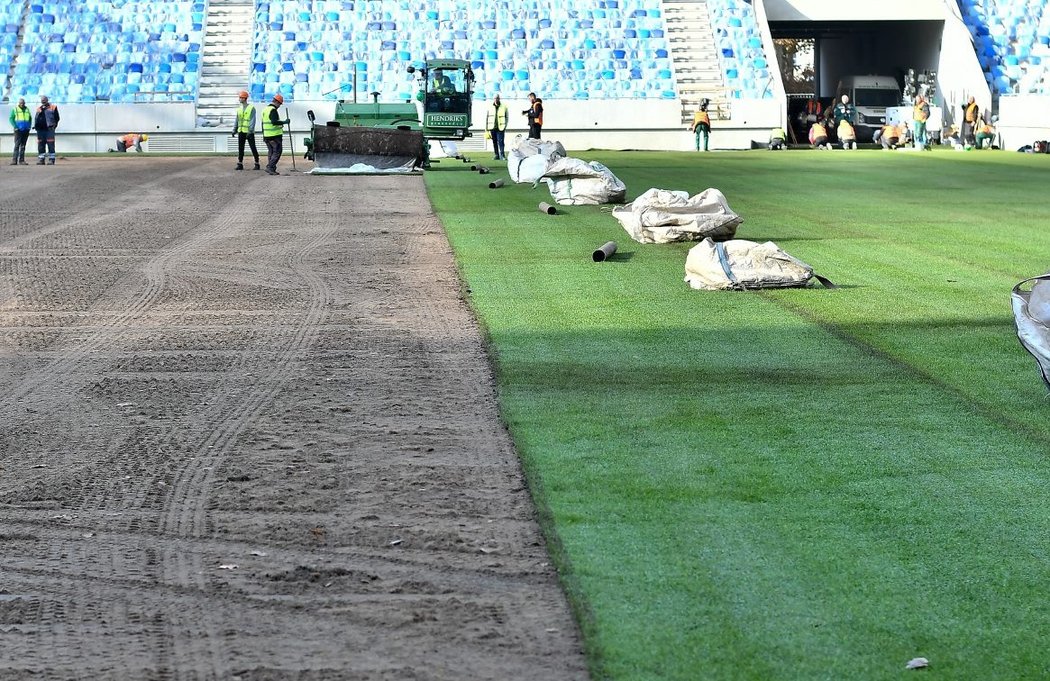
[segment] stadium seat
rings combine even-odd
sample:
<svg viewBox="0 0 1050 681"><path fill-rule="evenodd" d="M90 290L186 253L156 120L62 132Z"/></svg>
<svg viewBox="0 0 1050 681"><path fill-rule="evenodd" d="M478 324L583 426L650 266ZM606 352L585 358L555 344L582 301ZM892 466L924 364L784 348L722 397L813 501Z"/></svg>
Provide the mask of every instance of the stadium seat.
<svg viewBox="0 0 1050 681"><path fill-rule="evenodd" d="M588 82L600 82L589 98L645 97L675 91L663 18L657 0L525 0L510 7L478 0L442 0L427 8L401 0L377 3L348 0L256 0L248 82L253 97L261 87L269 94L290 86L298 99L308 92L321 97L323 74L349 73L360 63L359 74L376 73L365 81L369 87L384 93L414 91L414 81L404 71L404 64L431 56L468 58L475 70L477 91L522 94L532 87L559 96L576 96ZM102 64L116 64L116 74L136 73L141 85L166 83L169 76L183 77L166 95L195 97L200 78L202 31L211 9L204 0L82 0L52 12L55 0L31 3L28 20L51 28L26 31L26 54L47 57L39 63L24 55L15 60L13 87L37 83L48 73L72 85L83 85L80 96L108 96L113 83L109 68L98 70ZM22 22L21 15L9 18L0 15L0 23ZM118 98L136 94L120 88L112 93ZM81 84L71 81L74 70L85 77ZM0 39L0 54L11 41L6 35ZM83 25L93 27L82 35L72 32ZM732 0L708 0L715 5ZM752 58L765 58L760 49ZM742 3L745 15L751 6Z"/></svg>

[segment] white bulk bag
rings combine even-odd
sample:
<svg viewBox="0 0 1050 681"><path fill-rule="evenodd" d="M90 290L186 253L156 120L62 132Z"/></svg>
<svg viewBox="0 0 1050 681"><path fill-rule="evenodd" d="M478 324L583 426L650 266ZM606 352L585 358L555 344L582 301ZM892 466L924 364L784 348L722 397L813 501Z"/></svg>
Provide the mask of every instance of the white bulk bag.
<svg viewBox="0 0 1050 681"><path fill-rule="evenodd" d="M1014 287L1011 297L1018 337L1023 347L1035 357L1045 384L1050 389L1050 274L1021 281ZM1030 291L1021 290L1023 286L1029 282L1034 282Z"/></svg>
<svg viewBox="0 0 1050 681"><path fill-rule="evenodd" d="M716 188L709 188L691 198L687 192L651 188L630 203L612 210L612 214L634 240L643 243L665 243L685 241L698 241L708 237L717 240L731 239L735 235L737 226L744 220L730 208L724 195Z"/></svg>
<svg viewBox="0 0 1050 681"><path fill-rule="evenodd" d="M560 205L595 205L609 203L623 203L626 195L626 186L604 165L596 161L586 162L578 158L556 158L548 166L542 178L548 186L554 200Z"/></svg>
<svg viewBox="0 0 1050 681"><path fill-rule="evenodd" d="M566 152L561 143L557 141L523 138L519 136L507 157L507 166L511 179L517 183L536 183L543 174L552 160L566 156Z"/></svg>
<svg viewBox="0 0 1050 681"><path fill-rule="evenodd" d="M693 289L717 290L734 289L738 290L806 286L815 275L825 287L834 288L831 282L815 274L809 265L787 254L772 242L758 243L746 240L732 240L718 243L708 237L688 251L685 270L685 280Z"/></svg>

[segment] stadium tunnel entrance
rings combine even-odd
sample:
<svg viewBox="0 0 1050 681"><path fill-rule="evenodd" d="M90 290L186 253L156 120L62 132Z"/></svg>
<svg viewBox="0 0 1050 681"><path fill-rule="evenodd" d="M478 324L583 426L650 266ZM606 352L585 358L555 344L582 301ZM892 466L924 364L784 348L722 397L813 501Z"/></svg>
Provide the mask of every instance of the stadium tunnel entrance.
<svg viewBox="0 0 1050 681"><path fill-rule="evenodd" d="M839 93L837 89L840 82L852 76L880 75L893 77L902 89L909 68L916 73L936 72L940 58L944 22L940 20L876 20L772 21L768 25L777 50L777 59L787 95L788 118L795 138L800 142L805 140L805 114L808 101L815 96L823 107L833 104Z"/></svg>

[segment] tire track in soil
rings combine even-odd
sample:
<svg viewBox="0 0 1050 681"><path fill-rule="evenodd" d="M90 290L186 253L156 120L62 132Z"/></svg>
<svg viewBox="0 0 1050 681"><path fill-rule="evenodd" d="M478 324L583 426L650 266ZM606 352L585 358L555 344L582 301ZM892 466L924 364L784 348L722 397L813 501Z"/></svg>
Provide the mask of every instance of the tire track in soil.
<svg viewBox="0 0 1050 681"><path fill-rule="evenodd" d="M143 276L143 286L135 290L125 309L115 314L103 317L89 327L78 327L87 333L86 338L39 368L22 377L20 381L0 392L0 404L10 408L16 403L24 403L35 392L44 392L37 401L50 401L65 390L54 390L58 384L66 384L74 369L83 365L86 358L99 351L115 345L120 338L128 334L132 322L140 318L157 300L164 290L169 274L186 256L230 229L234 222L232 213L230 219L216 225L213 220L205 220L185 238L145 262L140 271L126 276L115 286L119 288L133 285L133 279ZM248 196L241 196L239 208L248 208L252 202ZM0 405L0 418L7 416L4 407ZM60 223L62 229L68 228L68 223ZM157 180L157 185L166 180Z"/></svg>
<svg viewBox="0 0 1050 681"><path fill-rule="evenodd" d="M267 559L246 557L250 532L216 535L209 513L216 476L248 430L296 375L297 358L305 355L324 324L335 291L310 262L334 233L338 201L320 227L281 248L293 248L282 264L302 280L304 309L282 310L284 322L255 330L247 345L268 348L264 354L242 349L208 399L171 424L151 424L152 440L130 456L147 464L117 498L100 483L85 483L95 494L69 518L56 519L54 510L0 507L0 533L37 535L51 558L35 561L13 552L0 555L0 570L9 587L39 594L26 603L25 622L60 622L57 631L37 630L31 650L58 649L65 653L45 663L43 678L112 678L131 668L155 679L220 679L239 669L259 669L264 678L500 678L485 665L467 672L457 654L482 663L501 658L499 647L529 646L519 638L488 640L490 634L523 635L505 620L525 611L535 615L534 595L548 592L550 569L529 549L507 550L499 563L466 559L478 549L433 542L443 523L421 524L415 537L407 529L405 547L393 553L367 516L357 535L343 536L338 548L269 540ZM383 260L364 255L367 268L410 293L412 305L376 295L359 306L349 305L340 333L351 334L353 379L366 381L365 394L386 399L394 387L367 372L419 371L429 380L455 384L464 402L491 400L492 392L477 387L441 343L463 344L461 332L428 297L428 267L450 255L436 221L399 232L401 251ZM454 476L435 480L433 466L416 467L402 456L387 473L413 489L420 484L481 484L477 514L510 512L484 498L506 474L484 452L493 444L465 448ZM180 266L235 230L232 220L224 218L168 256L152 257L151 276L163 292L180 285ZM76 658L77 634L101 619L132 651L94 656L95 666L85 667ZM316 660L334 660L327 641L350 641L385 661L371 659L352 676L333 669L310 676ZM516 678L584 678L578 658L561 668L533 657L528 673L519 656ZM123 323L129 334L111 328L113 342L130 339L136 319L145 318L163 293L156 294ZM387 667L411 646L418 662L420 650L440 642L424 666ZM274 652L238 662L236 641L250 649L275 641ZM256 201L235 202L227 214L250 224ZM237 556L246 572L216 571L217 556ZM536 541L534 527L502 535L508 543ZM311 632L311 638L286 649L289 630ZM428 334L430 342L393 340L406 332ZM372 347L390 356L358 366ZM394 496L394 503L421 503L410 490ZM211 277L215 270L194 261L193 273ZM238 284L250 283L251 267L237 270ZM261 522L259 512L244 511L247 526ZM453 267L443 263L437 276L457 278ZM375 470L369 449L353 453ZM365 417L385 424L387 413L367 412ZM248 631L230 631L234 622L252 623ZM237 518L223 510L226 532ZM5 604L0 601L0 631L5 626ZM445 516L427 508L419 518ZM395 357L398 351L412 353L412 361ZM128 471L127 462L113 461L118 471ZM280 525L281 511L270 511ZM281 286L294 284L284 275Z"/></svg>
<svg viewBox="0 0 1050 681"><path fill-rule="evenodd" d="M216 424L190 452L175 476L170 495L165 501L158 532L169 537L196 538L206 533L209 492L214 482L215 470L220 467L238 438L283 387L291 376L301 352L309 347L318 330L331 297L327 283L307 266L307 258L325 243L337 229L330 219L289 261L288 266L307 283L310 293L308 307L290 333L285 330L286 339L279 341L270 336L271 346L279 345L273 364L265 374L252 382L249 394L239 398L235 406L218 399L220 407L204 415L203 422ZM199 673L210 676L222 669L222 650L216 646L221 639L221 622L212 616L213 610L207 607L169 624L164 640L174 642L173 657L183 665L193 662ZM161 553L162 581L203 590L209 583L201 552L180 548ZM191 641L179 635L189 627L195 632ZM199 651L192 641L203 639L208 650ZM201 656L207 654L207 663Z"/></svg>
<svg viewBox="0 0 1050 681"><path fill-rule="evenodd" d="M304 268L305 257L326 239L329 233L321 233L288 263L311 285L313 303L267 379L254 385L261 386L235 407L231 404L237 396L219 395L213 400L211 409L197 415L199 421L215 427L194 446L184 460L195 464L175 472L176 481L159 531L177 536L194 536L203 530L207 502L206 485L211 467L218 462L239 433L279 387L296 352L309 342L308 330L319 321L326 300L324 282ZM121 338L136 333L134 322L144 316L161 296L174 271L211 242L244 227L239 216L250 211L256 200L246 193L225 212L223 220L207 220L183 240L146 261L139 272L124 277L119 288L141 281L144 285L130 296L128 308L91 327L91 336L9 390L5 404L24 406L28 395L45 404L63 394L70 374L84 372L85 359L98 351L120 345ZM179 638L174 629L194 631L208 622L211 608L194 609L194 615L186 617L180 609L175 618L186 626L175 627L169 618L152 619L152 639L161 658L172 657L185 663L201 659L198 651L163 653ZM197 553L186 564L184 551L167 551L147 561L156 565L161 581L199 587L204 585L203 571ZM154 479L146 477L134 487L138 493L122 498L119 503L136 508L150 505L149 496L158 494ZM115 545L110 555L99 555L88 561L95 566L119 566L129 564L129 550L134 557L134 547ZM171 429L160 446L173 449L187 434ZM221 639L217 626L206 626L199 638L213 644ZM200 671L207 676L215 674L216 664L205 664ZM159 669L172 668L161 660ZM209 657L216 658L218 651L211 649ZM98 594L86 594L90 603ZM79 591L83 592L87 584L81 584Z"/></svg>
<svg viewBox="0 0 1050 681"><path fill-rule="evenodd" d="M116 195L110 192L96 192L87 194L90 198L85 200L79 198L82 194L78 192L78 200L72 210L62 210L70 206L47 201L47 210L41 210L47 219L47 225L0 241L0 256L15 255L27 244L42 237L61 232L93 220L105 220L112 214L114 205L121 206L131 206L148 201L150 191L170 188L173 183L183 177L191 178L195 171L192 167L173 173L158 173L156 178L146 182L135 182L129 185L124 193ZM12 196L3 203L13 200L24 201L25 197ZM50 188L49 195L55 192L55 188ZM56 219L56 213L60 216Z"/></svg>
<svg viewBox="0 0 1050 681"><path fill-rule="evenodd" d="M27 377L7 393L6 408L0 407L0 417L10 416L10 410L24 407L29 396L45 412L48 403L66 396L66 385L73 373L84 373L86 361L94 353L119 345L121 340L136 333L135 321L143 318L163 293L167 284L180 265L211 242L244 227L236 217L256 204L252 196L243 193L219 220L207 220L190 232L188 237L146 261L139 272L127 274L118 285L119 289L142 282L128 298L129 306L118 314L90 327L91 336ZM196 608L193 617L187 617L182 609L176 609L171 616L156 615L143 620L143 631L160 661L158 678L169 678L171 665L163 663L164 658L182 659L184 665L200 658L196 650L180 657L171 644L179 638L172 625L173 621L183 622L182 630L192 630L207 622L213 608ZM81 562L117 575L129 566L152 565L161 573L172 564L154 549L146 549L152 555L142 561L138 544L109 546L110 551L81 557ZM98 613L93 604L107 600L104 594L97 593L88 579L69 592L78 594L69 601L44 600L42 620L63 621L72 611ZM141 507L149 505L149 496L157 494L154 478L147 476L135 487L137 492L117 500L121 506ZM199 414L205 424L220 424L215 432L222 432L223 417L228 413L228 404L220 400L208 413ZM188 584L187 576L201 575L199 561L184 570L175 570L180 578L174 582ZM206 627L204 640L216 644L222 639L216 626ZM166 445L178 442L181 434L176 430L169 430ZM207 664L202 671L209 679L215 675L215 664ZM210 441L220 441L212 436L198 446L197 451L208 448ZM47 649L47 640L41 640L39 649ZM183 556L181 552L174 551L167 555ZM157 520L149 523L154 533ZM217 651L213 649L208 657L215 657ZM123 463L115 461L118 471ZM118 439L110 447L121 445ZM184 502L189 502L189 495L185 495Z"/></svg>

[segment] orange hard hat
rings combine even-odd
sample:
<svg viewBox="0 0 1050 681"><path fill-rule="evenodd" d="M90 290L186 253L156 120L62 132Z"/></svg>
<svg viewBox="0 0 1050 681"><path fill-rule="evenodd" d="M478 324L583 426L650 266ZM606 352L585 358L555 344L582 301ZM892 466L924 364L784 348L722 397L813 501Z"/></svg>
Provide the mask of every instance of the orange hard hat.
<svg viewBox="0 0 1050 681"><path fill-rule="evenodd" d="M273 100L279 104L283 104L284 99L282 95L280 94L275 94Z"/></svg>
<svg viewBox="0 0 1050 681"><path fill-rule="evenodd" d="M241 91L238 96L242 99L246 99L250 96L249 95L248 91Z"/></svg>

